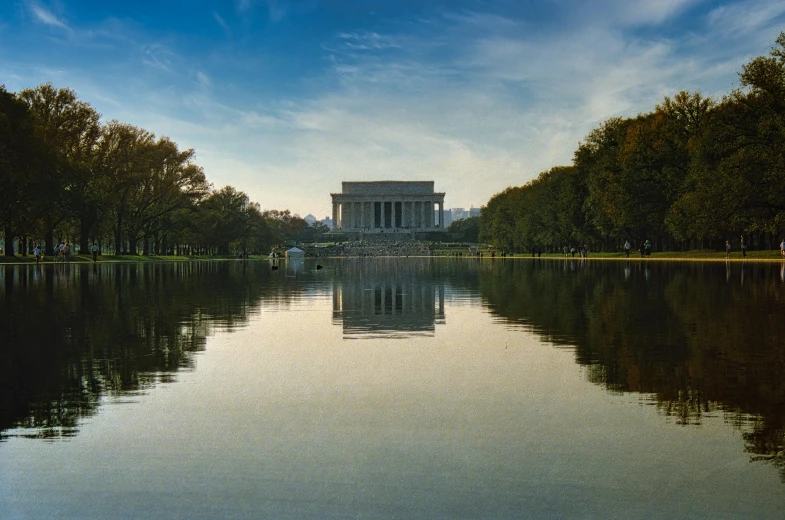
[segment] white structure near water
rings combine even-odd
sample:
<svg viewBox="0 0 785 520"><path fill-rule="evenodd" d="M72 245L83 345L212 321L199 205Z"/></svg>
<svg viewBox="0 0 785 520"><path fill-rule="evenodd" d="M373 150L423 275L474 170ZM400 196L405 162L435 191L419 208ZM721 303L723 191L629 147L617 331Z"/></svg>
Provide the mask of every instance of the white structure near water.
<svg viewBox="0 0 785 520"><path fill-rule="evenodd" d="M287 259L303 259L305 256L305 251L296 247L292 247L292 248L286 251L285 254Z"/></svg>
<svg viewBox="0 0 785 520"><path fill-rule="evenodd" d="M342 182L342 192L331 194L333 206L333 230L347 232L364 232L368 233L441 231L445 229L444 212L444 193L434 192L434 181L374 181L372 182Z"/></svg>

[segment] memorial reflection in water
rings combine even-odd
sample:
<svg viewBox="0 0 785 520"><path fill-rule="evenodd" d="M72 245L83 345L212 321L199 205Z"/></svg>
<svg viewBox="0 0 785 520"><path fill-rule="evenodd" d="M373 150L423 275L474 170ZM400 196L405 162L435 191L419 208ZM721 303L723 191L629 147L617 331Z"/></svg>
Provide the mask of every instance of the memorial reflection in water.
<svg viewBox="0 0 785 520"><path fill-rule="evenodd" d="M346 338L377 336L405 338L414 335L433 335L437 324L445 324L445 286L444 281L431 275L432 259L418 259L402 262L395 259L345 261L345 268L339 269L333 281L333 324L342 326Z"/></svg>

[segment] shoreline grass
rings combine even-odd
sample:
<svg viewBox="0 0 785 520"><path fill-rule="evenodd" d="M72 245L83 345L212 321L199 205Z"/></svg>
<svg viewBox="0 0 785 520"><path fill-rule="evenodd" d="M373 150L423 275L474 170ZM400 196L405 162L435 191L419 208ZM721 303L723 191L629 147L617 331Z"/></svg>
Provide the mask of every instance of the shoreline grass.
<svg viewBox="0 0 785 520"><path fill-rule="evenodd" d="M224 256L159 256L127 255L105 255L99 256L97 262L93 262L91 255L72 254L68 263L73 264L98 263L138 263L171 262L204 261L211 261L242 260L232 255ZM10 264L25 265L36 264L35 256L31 255L24 256L20 254L12 257L6 256L0 256L0 264ZM40 264L48 265L53 264L61 265L66 262L47 255ZM247 259L266 259L267 255L252 255Z"/></svg>
<svg viewBox="0 0 785 520"><path fill-rule="evenodd" d="M664 252L652 253L651 256L645 256L641 257L639 253L631 254L628 259L624 253L604 253L600 252L596 253L590 253L587 259L616 260L663 260L682 261L686 260L693 261L697 260L714 261L785 261L785 257L782 257L779 251L770 251L754 251L750 252L744 257L738 252L732 253L730 258L726 258L725 252L701 251L671 252ZM571 255L565 256L560 253L552 253L548 254L543 254L541 258L560 258L573 259ZM541 257L533 257L529 254L516 254L514 258L539 258ZM575 259L581 259L576 253Z"/></svg>
<svg viewBox="0 0 785 520"><path fill-rule="evenodd" d="M623 253L591 253L584 260L590 261L599 260L652 261L701 261L716 262L720 261L743 262L785 262L785 258L780 255L779 251L751 251L743 258L739 252L733 253L728 260L723 252L698 250L682 252L658 252L644 258L632 253L628 259ZM232 256L167 256L101 255L96 263L160 263L202 261L239 261L243 259ZM485 251L481 259L505 260L510 259L520 260L541 258L548 259L582 260L579 256L565 256L560 253L549 253L534 257L529 254L520 254L492 257ZM13 257L0 256L0 265L36 265L35 257L31 255L26 256L18 255ZM72 255L69 264L83 264L94 263L90 255ZM445 258L480 259L480 257L465 255L457 257L439 252L430 258ZM47 256L41 264L46 265L63 265L62 261ZM268 260L267 255L251 255L245 260ZM331 256L325 258L363 258L361 257L351 257ZM401 258L393 255L386 258Z"/></svg>

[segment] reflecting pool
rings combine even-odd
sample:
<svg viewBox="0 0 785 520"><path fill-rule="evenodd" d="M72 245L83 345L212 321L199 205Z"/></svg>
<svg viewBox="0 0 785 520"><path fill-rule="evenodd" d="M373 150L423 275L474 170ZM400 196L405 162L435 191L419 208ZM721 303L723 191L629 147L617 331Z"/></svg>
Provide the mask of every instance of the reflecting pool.
<svg viewBox="0 0 785 520"><path fill-rule="evenodd" d="M266 260L132 264L0 266L0 519L229 518L402 518L780 518L785 503L785 263L754 263L509 259L398 258L282 262L274 271Z"/></svg>

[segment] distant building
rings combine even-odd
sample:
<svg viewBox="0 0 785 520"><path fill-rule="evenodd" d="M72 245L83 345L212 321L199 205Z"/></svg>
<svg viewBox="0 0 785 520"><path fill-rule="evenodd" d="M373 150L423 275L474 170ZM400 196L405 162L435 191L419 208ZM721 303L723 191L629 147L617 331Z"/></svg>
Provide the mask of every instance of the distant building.
<svg viewBox="0 0 785 520"><path fill-rule="evenodd" d="M317 222L317 218L311 214L309 214L304 217L305 222L310 226L314 226L312 225Z"/></svg>
<svg viewBox="0 0 785 520"><path fill-rule="evenodd" d="M434 192L434 181L373 181L371 182L342 182L342 193L332 193L333 215L334 230L345 232L358 232L375 233L394 232L439 231L444 229L444 192Z"/></svg>
<svg viewBox="0 0 785 520"><path fill-rule="evenodd" d="M332 219L328 216L327 216L319 222L324 225L326 225L331 231L333 228L333 223Z"/></svg>
<svg viewBox="0 0 785 520"><path fill-rule="evenodd" d="M472 207L468 210L461 208L453 208L445 211L445 215L449 214L449 222L451 223L456 221L470 218L475 217L479 217L481 213L481 208ZM447 220L447 217L444 219Z"/></svg>
<svg viewBox="0 0 785 520"><path fill-rule="evenodd" d="M444 212L445 228L449 227L452 223L453 222L452 213L450 210L445 210Z"/></svg>
<svg viewBox="0 0 785 520"><path fill-rule="evenodd" d="M451 208L450 212L451 212L452 221L462 220L463 219L468 218L469 213L462 208Z"/></svg>

